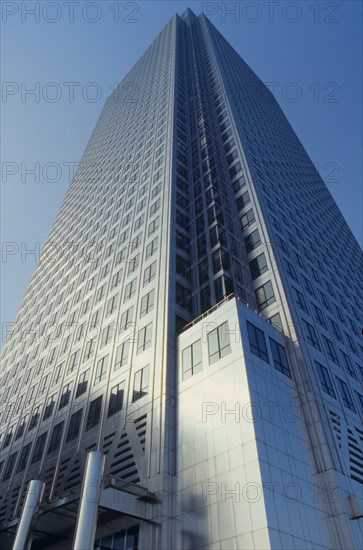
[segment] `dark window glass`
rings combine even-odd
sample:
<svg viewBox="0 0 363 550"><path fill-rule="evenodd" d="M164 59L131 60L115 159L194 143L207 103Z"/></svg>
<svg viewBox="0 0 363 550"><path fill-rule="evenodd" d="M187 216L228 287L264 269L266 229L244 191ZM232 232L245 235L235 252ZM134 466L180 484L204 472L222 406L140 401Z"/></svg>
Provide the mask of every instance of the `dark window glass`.
<svg viewBox="0 0 363 550"><path fill-rule="evenodd" d="M254 280L260 276L267 271L268 267L267 266L266 258L264 253L262 253L250 262L250 268L252 279Z"/></svg>
<svg viewBox="0 0 363 550"><path fill-rule="evenodd" d="M336 398L336 396L330 376L327 368L319 363L315 361L315 363L320 381L323 391L329 395L334 398Z"/></svg>
<svg viewBox="0 0 363 550"><path fill-rule="evenodd" d="M247 252L248 253L249 253L261 244L260 235L259 236L259 231L257 229L254 231L249 235L245 238L245 244Z"/></svg>
<svg viewBox="0 0 363 550"><path fill-rule="evenodd" d="M314 347L319 350L321 350L321 349L316 332L313 326L308 323L305 319L302 319L305 327L305 331L307 340L309 344L310 344Z"/></svg>
<svg viewBox="0 0 363 550"><path fill-rule="evenodd" d="M247 213L242 216L241 217L241 221L242 229L245 229L255 221L255 217L252 209L250 209Z"/></svg>
<svg viewBox="0 0 363 550"><path fill-rule="evenodd" d="M265 361L269 363L269 358L267 348L265 336L263 332L250 322L247 322L247 327L250 346L251 352Z"/></svg>
<svg viewBox="0 0 363 550"><path fill-rule="evenodd" d="M134 402L141 398L147 394L149 390L149 366L147 366L135 373L134 380L133 393L132 402Z"/></svg>
<svg viewBox="0 0 363 550"><path fill-rule="evenodd" d="M280 344L271 338L270 339L270 345L274 364L275 368L287 376L291 378L291 374L289 366L287 360L286 351L284 347Z"/></svg>
<svg viewBox="0 0 363 550"><path fill-rule="evenodd" d="M100 396L94 400L90 403L88 413L86 425L86 431L87 431L98 425L100 418L102 406L102 396Z"/></svg>
<svg viewBox="0 0 363 550"><path fill-rule="evenodd" d="M17 467L16 473L18 473L22 471L26 468L27 463L30 453L32 443L29 443L23 447L20 454L19 461Z"/></svg>
<svg viewBox="0 0 363 550"><path fill-rule="evenodd" d="M276 301L271 281L269 281L257 289L256 290L256 296L258 305L260 309L261 310L265 308Z"/></svg>
<svg viewBox="0 0 363 550"><path fill-rule="evenodd" d="M69 422L68 433L67 432L66 443L67 443L73 440L78 437L80 430L82 415L83 410L82 409L72 414L72 415Z"/></svg>
<svg viewBox="0 0 363 550"><path fill-rule="evenodd" d="M123 405L124 393L124 387L126 383L122 382L111 389L108 412L108 417L114 415L122 409Z"/></svg>
<svg viewBox="0 0 363 550"><path fill-rule="evenodd" d="M41 459L43 454L47 435L47 433L43 433L45 434L40 435L37 440L34 449L32 459L32 465L36 462Z"/></svg>
<svg viewBox="0 0 363 550"><path fill-rule="evenodd" d="M61 441L63 431L64 421L61 422L54 426L49 444L48 450L48 454L55 451L59 449Z"/></svg>
<svg viewBox="0 0 363 550"><path fill-rule="evenodd" d="M335 378L336 378L340 392L343 404L352 411L356 413L356 409L353 402L348 386L345 381L336 376Z"/></svg>
<svg viewBox="0 0 363 550"><path fill-rule="evenodd" d="M19 453L15 452L8 457L3 477L3 481L10 479L11 475L12 475L16 460L17 454Z"/></svg>

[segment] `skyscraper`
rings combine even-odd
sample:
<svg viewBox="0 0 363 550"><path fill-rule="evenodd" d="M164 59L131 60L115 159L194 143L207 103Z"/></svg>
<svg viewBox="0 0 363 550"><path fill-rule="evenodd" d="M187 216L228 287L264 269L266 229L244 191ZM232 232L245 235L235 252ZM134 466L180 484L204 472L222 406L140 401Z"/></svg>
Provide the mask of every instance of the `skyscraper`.
<svg viewBox="0 0 363 550"><path fill-rule="evenodd" d="M2 381L0 544L5 548L32 535L35 548L79 548L96 526L96 547L121 549L262 548L359 548L361 539L363 463L362 390L363 366L360 307L363 295L361 284L362 252L325 185L271 93L208 20L188 10L180 17L176 14L107 100L47 241L3 352ZM91 512L98 511L97 527Z"/></svg>

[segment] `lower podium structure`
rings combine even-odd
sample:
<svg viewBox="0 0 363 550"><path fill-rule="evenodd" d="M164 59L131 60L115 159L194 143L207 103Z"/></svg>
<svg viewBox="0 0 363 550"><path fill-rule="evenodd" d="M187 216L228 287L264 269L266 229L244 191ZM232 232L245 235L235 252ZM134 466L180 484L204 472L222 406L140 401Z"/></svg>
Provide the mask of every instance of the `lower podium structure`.
<svg viewBox="0 0 363 550"><path fill-rule="evenodd" d="M231 299L207 316L200 319L179 336L178 349L179 380L177 432L178 436L177 459L176 519L178 538L175 548L278 549L284 548L347 549L359 547L361 523L352 519L362 514L353 513L349 499L362 495L359 484L346 478L336 469L326 441L319 403L315 396L315 388L310 387L304 374L307 368L298 345L241 302Z"/></svg>
<svg viewBox="0 0 363 550"><path fill-rule="evenodd" d="M95 450L88 455L82 489L53 502L41 502L39 514L35 517L42 493L42 482L31 481L19 524L7 525L7 534L17 532L13 550L22 550L33 538L33 548L115 549L178 550L203 548L250 549L310 548L326 550L338 548L351 549L359 547L359 524L361 505L356 497L360 494L352 479L350 486L335 468L325 442L320 412L313 388L307 387L299 347L259 315L235 298L231 297L191 324L179 335L177 345L177 389L175 403L168 404L175 413L175 446L170 451L174 458L175 470L159 495L139 485L104 475L104 453ZM171 503L168 516L159 513ZM6 548L6 536L1 541L2 548Z"/></svg>

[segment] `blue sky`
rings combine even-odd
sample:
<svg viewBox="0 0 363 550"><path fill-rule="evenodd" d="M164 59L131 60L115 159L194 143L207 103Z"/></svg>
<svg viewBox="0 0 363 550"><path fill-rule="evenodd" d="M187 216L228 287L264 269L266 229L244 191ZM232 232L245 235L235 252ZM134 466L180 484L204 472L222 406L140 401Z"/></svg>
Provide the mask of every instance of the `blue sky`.
<svg viewBox="0 0 363 550"><path fill-rule="evenodd" d="M102 0L97 2L77 1L71 10L68 2L2 1L1 75L2 81L1 211L2 215L1 236L2 243L1 320L3 324L13 320L35 265L38 253L48 234L69 184L72 165L79 161L106 98L114 86L129 70L175 12L182 13L188 5L197 13L204 12L263 81L269 85L338 204L358 241L362 243L362 106L362 4L357 1L332 2L284 1L217 2L151 1L125 2Z"/></svg>

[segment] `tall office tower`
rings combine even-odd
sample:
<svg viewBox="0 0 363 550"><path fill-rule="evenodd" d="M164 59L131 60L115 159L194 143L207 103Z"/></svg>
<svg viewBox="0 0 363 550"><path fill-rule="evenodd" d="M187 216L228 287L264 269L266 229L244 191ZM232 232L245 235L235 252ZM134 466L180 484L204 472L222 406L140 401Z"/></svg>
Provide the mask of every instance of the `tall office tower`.
<svg viewBox="0 0 363 550"><path fill-rule="evenodd" d="M359 247L325 185L271 93L208 20L188 10L181 16L175 15L107 101L47 241L4 350L1 385L1 548L20 547L32 536L34 548L91 548L94 531L96 548L138 549L352 549L361 547L363 460L362 396L363 354L360 317L362 257Z"/></svg>

